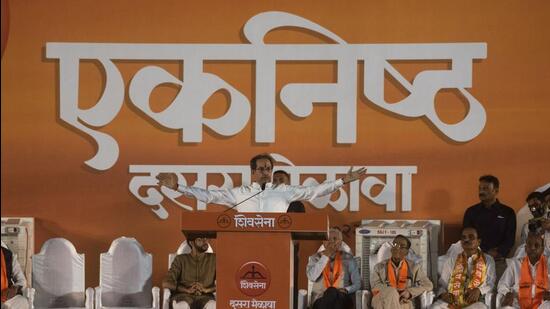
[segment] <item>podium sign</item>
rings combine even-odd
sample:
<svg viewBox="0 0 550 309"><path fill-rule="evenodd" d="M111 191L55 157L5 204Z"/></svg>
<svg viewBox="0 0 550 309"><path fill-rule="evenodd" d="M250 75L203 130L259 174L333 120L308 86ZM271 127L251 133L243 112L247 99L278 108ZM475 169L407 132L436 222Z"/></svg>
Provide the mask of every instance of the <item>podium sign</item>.
<svg viewBox="0 0 550 309"><path fill-rule="evenodd" d="M182 216L182 231L187 234L196 234L202 237L216 238L216 265L217 291L216 300L218 308L276 308L285 309L292 308L293 298L293 239L326 239L329 226L327 215L321 214L291 213L246 213L226 212L220 213L206 212L190 215L185 212Z"/></svg>

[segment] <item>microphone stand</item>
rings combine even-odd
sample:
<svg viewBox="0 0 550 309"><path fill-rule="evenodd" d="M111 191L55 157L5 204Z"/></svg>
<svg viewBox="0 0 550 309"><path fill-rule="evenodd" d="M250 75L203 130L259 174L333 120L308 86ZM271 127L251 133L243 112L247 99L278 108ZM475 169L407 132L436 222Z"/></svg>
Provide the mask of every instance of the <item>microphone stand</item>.
<svg viewBox="0 0 550 309"><path fill-rule="evenodd" d="M223 211L224 212L226 212L233 209L239 205L252 198L260 194L265 191L265 187L266 185L264 182L261 186L261 191L258 192L252 195L238 203L231 207ZM271 188L274 189L279 186L278 185L278 184Z"/></svg>

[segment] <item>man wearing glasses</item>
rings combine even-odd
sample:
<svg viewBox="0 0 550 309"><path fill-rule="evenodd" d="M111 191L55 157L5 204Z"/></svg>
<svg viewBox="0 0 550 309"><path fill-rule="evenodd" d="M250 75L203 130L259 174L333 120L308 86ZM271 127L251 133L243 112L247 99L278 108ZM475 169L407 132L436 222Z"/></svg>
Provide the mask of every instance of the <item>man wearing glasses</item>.
<svg viewBox="0 0 550 309"><path fill-rule="evenodd" d="M414 308L414 299L426 291L432 290L433 285L424 272L421 267L421 263L414 263L406 259L410 249L411 243L409 239L402 235L397 235L392 242L391 258L375 265L370 277L370 281L373 294L372 307L376 309L383 308L399 308L403 309L408 308Z"/></svg>
<svg viewBox="0 0 550 309"><path fill-rule="evenodd" d="M289 205L292 201L304 200L309 201L335 192L345 184L356 180L363 176L367 170L364 168L353 171L351 167L348 172L343 178L333 181L327 181L315 186L292 186L284 184L272 184L272 175L274 160L269 154L264 153L255 156L250 161L252 183L229 189L208 190L200 188L181 185L177 184L177 175L170 173L161 173L156 177L159 181L158 185L164 186L182 193L188 197L194 198L205 203L211 203L225 205L236 208L238 212L286 212Z"/></svg>

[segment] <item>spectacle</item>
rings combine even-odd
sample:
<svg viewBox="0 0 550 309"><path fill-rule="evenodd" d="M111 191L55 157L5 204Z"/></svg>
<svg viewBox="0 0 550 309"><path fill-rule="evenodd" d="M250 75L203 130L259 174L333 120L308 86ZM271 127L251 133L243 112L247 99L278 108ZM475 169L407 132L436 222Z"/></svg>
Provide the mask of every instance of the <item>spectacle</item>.
<svg viewBox="0 0 550 309"><path fill-rule="evenodd" d="M402 249L407 249L409 248L405 245L401 245L397 243L392 243L392 246L395 248L404 250Z"/></svg>
<svg viewBox="0 0 550 309"><path fill-rule="evenodd" d="M264 172L271 172L272 170L272 168L270 167L265 167L267 168L261 167L259 167L254 170L259 171L263 173Z"/></svg>

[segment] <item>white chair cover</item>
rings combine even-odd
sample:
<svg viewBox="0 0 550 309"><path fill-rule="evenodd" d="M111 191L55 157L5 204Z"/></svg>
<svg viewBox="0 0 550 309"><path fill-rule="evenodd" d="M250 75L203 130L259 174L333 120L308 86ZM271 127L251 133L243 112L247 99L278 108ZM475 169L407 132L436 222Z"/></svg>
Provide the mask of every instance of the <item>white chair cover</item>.
<svg viewBox="0 0 550 309"><path fill-rule="evenodd" d="M86 297L85 290L85 255L77 253L75 248L71 242L63 238L53 238L45 242L42 247L40 252L32 257L32 262L33 300L34 307L39 308L64 308L68 307L81 308L92 308L93 302L93 292L90 288L88 297Z"/></svg>
<svg viewBox="0 0 550 309"><path fill-rule="evenodd" d="M151 254L145 252L140 243L134 238L121 237L113 241L108 252L100 254L100 284L96 291L96 309L107 307L159 308L159 288L152 288L152 258Z"/></svg>

